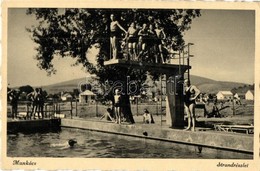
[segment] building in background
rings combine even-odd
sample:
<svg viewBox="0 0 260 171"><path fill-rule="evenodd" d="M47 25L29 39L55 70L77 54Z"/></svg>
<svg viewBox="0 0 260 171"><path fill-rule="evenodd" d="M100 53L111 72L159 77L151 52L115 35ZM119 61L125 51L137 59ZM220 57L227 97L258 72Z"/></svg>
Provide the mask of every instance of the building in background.
<svg viewBox="0 0 260 171"><path fill-rule="evenodd" d="M248 100L254 100L254 90L248 90L245 95L245 99Z"/></svg>
<svg viewBox="0 0 260 171"><path fill-rule="evenodd" d="M85 90L85 91L79 94L79 102L82 103L88 103L95 100L95 96L96 96L93 92L89 90Z"/></svg>
<svg viewBox="0 0 260 171"><path fill-rule="evenodd" d="M220 91L215 95L217 96L217 100L228 100L233 98L233 93L230 91Z"/></svg>

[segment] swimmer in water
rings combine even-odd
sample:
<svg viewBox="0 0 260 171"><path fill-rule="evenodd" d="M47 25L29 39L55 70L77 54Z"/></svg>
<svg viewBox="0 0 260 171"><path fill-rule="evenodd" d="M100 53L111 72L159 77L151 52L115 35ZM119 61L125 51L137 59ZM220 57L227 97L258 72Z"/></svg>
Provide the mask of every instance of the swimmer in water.
<svg viewBox="0 0 260 171"><path fill-rule="evenodd" d="M76 140L70 139L68 142L69 146L72 147L74 146L75 143L76 145L77 141Z"/></svg>
<svg viewBox="0 0 260 171"><path fill-rule="evenodd" d="M54 147L62 147L63 148L74 147L75 144L77 144L77 141L73 139L69 139L68 142L60 144L52 144L49 146Z"/></svg>

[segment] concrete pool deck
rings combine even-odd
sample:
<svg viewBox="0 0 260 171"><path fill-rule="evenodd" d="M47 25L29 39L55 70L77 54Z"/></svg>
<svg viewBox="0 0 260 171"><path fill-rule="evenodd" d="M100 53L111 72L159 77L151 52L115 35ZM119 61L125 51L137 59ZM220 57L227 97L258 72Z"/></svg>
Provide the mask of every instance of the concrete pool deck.
<svg viewBox="0 0 260 171"><path fill-rule="evenodd" d="M248 134L234 133L221 132L213 131L206 131L202 128L197 128L195 132L189 131L185 131L181 129L173 129L166 125L156 124L145 124L139 123L133 124L123 123L119 125L112 122L106 121L100 121L96 119L91 119L87 120L85 119L76 118L72 119L61 119L61 127L74 128L107 133L136 137L156 140L165 141L181 144L209 148L218 150L231 151L246 154L253 155L253 134L247 135Z"/></svg>
<svg viewBox="0 0 260 171"><path fill-rule="evenodd" d="M189 131L185 131L182 129L173 129L166 125L165 122L156 122L156 124L142 124L141 120L142 116L138 116L140 117L135 118L136 124L123 123L119 125L113 122L102 120L100 122L99 118L91 118L86 119L74 117L73 119L69 118L57 119L48 119L28 120L8 121L7 126L8 132L15 132L21 130L28 131L33 130L35 131L48 130L48 128L69 128L78 129L101 132L111 134L121 135L143 139L149 139L157 141L164 141L169 142L180 145L180 148L190 149L192 150L200 148L205 149L202 151L210 151L214 153L213 155L222 156L218 158L253 158L253 141L254 139L253 134L248 134L225 132L220 132L209 129L206 129L201 127L197 127L195 132Z"/></svg>

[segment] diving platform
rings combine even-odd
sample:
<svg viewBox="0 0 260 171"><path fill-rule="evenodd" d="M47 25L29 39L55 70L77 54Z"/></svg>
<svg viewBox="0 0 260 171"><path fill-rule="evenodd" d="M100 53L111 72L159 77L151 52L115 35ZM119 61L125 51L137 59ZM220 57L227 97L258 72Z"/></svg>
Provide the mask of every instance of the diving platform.
<svg viewBox="0 0 260 171"><path fill-rule="evenodd" d="M191 69L191 66L186 65L172 64L165 63L165 64L160 63L148 62L137 61L133 60L117 59L110 59L112 60L105 61L104 64L106 66L115 66L127 68L131 68L145 70L149 71L150 70L156 71L163 74L168 74L172 73L172 74L179 71L180 74L185 72L186 70Z"/></svg>
<svg viewBox="0 0 260 171"><path fill-rule="evenodd" d="M107 67L115 67L131 69L139 69L145 71L151 71L156 72L160 74L165 74L166 78L166 95L167 93L166 100L166 124L170 126L172 128L184 128L184 104L183 87L183 83L184 73L191 68L189 65L177 64L168 64L149 62L131 60L119 59L112 59L104 62L104 66Z"/></svg>

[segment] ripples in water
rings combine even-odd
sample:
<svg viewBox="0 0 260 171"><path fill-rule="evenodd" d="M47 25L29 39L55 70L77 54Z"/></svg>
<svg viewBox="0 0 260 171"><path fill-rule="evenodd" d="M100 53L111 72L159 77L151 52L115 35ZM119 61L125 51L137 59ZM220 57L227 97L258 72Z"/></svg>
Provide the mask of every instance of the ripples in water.
<svg viewBox="0 0 260 171"><path fill-rule="evenodd" d="M58 132L36 133L26 134L22 133L14 134L8 134L7 139L7 152L9 157L60 157L105 158L199 158L211 158L213 157L206 154L202 154L198 155L194 149L194 151L186 150L173 143L165 142L160 142L152 140L135 138L102 133L83 130L71 129L63 129ZM51 143L52 144L66 143L71 138L77 139L77 144L72 148L67 148L51 147Z"/></svg>

